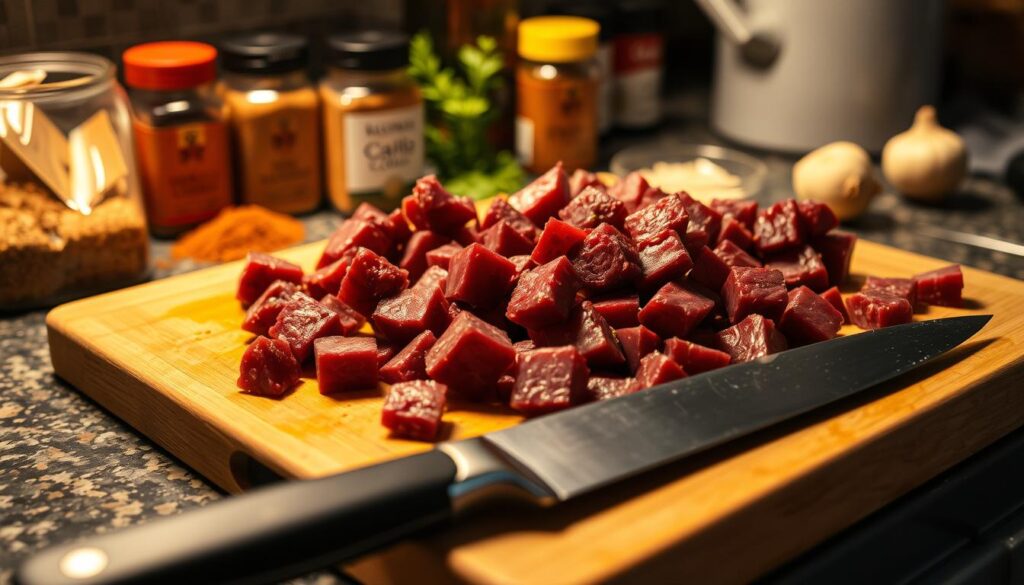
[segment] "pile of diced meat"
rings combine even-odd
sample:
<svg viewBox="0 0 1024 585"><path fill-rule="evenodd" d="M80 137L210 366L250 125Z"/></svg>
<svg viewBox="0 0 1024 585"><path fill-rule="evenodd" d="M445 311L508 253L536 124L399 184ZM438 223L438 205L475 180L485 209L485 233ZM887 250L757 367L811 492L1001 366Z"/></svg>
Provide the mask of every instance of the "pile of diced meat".
<svg viewBox="0 0 1024 585"><path fill-rule="evenodd" d="M505 404L526 415L548 413L590 401L612 398L666 382L836 336L845 320L869 329L910 321L916 302L958 306L963 280L957 265L907 279L872 278L844 303L837 286L847 278L856 236L836 230L837 218L825 204L790 199L760 210L753 201L714 201L708 207L683 192L667 195L634 173L608 189L590 173L578 171L569 179L560 164L514 195L493 202L481 220L471 200L448 193L433 175L420 179L399 209L389 214L364 203L331 236L314 273L304 274L298 265L263 254L250 254L239 283L238 298L247 309L243 328L257 336L242 358L239 387L249 393L279 397L300 380L303 364L314 361L320 392L327 394L376 389L380 381L390 384L381 421L397 436L429 440L436 436L447 400ZM360 333L367 322L374 333Z"/></svg>

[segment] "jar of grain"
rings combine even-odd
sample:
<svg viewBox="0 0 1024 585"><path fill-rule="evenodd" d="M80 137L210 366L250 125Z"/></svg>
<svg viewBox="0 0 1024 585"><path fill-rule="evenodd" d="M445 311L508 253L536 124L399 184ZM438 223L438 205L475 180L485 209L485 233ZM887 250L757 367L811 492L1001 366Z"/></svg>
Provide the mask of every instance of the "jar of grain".
<svg viewBox="0 0 1024 585"><path fill-rule="evenodd" d="M333 35L328 40L328 71L320 86L323 107L325 159L328 192L333 206L344 213L351 213L359 203L367 201L387 211L396 208L415 180L423 173L424 157L423 103L418 88L407 74L409 38L399 33L375 31Z"/></svg>
<svg viewBox="0 0 1024 585"><path fill-rule="evenodd" d="M307 41L300 36L280 33L264 33L235 37L220 45L223 72L223 96L228 108L234 148L236 186L241 201L262 206L283 213L299 214L313 211L321 201L319 97L305 70L308 56Z"/></svg>

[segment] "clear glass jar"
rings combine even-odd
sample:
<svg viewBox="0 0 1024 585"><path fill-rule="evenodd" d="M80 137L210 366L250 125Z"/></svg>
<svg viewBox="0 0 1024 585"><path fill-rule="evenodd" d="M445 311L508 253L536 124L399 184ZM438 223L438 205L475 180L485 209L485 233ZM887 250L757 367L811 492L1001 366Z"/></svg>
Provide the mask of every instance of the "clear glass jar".
<svg viewBox="0 0 1024 585"><path fill-rule="evenodd" d="M45 305L137 282L147 276L149 243L136 170L127 97L116 79L114 63L96 55L68 52L38 53L0 57L0 135L0 167L4 171L0 191L0 311ZM40 72L27 83L11 86L16 72Z"/></svg>

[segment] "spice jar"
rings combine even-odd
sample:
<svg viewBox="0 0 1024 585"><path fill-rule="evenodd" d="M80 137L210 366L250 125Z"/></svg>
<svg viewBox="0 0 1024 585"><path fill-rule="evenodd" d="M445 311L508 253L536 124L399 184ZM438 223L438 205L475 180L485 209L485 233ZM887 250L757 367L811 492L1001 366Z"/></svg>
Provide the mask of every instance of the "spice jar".
<svg viewBox="0 0 1024 585"><path fill-rule="evenodd" d="M657 0L622 0L616 9L616 31L613 39L614 85L613 96L614 120L616 127L632 130L652 129L660 120L662 115L660 91L662 86L664 41L661 23L663 16L661 3Z"/></svg>
<svg viewBox="0 0 1024 585"><path fill-rule="evenodd" d="M321 199L319 98L305 71L308 54L307 41L302 37L288 34L264 33L233 38L221 45L223 97L228 107L234 150L236 184L240 200L284 213L298 214L311 211L318 206Z"/></svg>
<svg viewBox="0 0 1024 585"><path fill-rule="evenodd" d="M524 20L519 27L518 50L521 60L517 68L516 80L517 92L516 151L521 162L528 171L539 174L561 161L570 169L593 167L597 153L597 105L600 74L594 59L598 44L599 25L592 20L573 16L543 16Z"/></svg>
<svg viewBox="0 0 1024 585"><path fill-rule="evenodd" d="M208 44L182 41L169 41L137 45L124 52L125 80L131 91L135 146L151 233L162 237L173 236L214 216L222 208L232 203L232 181L229 140L224 107L215 90L217 50Z"/></svg>
<svg viewBox="0 0 1024 585"><path fill-rule="evenodd" d="M333 205L343 213L350 213L362 202L369 202L385 210L394 210L424 169L423 104L418 88L406 72L408 61L408 37L399 33L376 31L335 34L328 39L328 71L320 87L323 106L325 162L329 196Z"/></svg>
<svg viewBox="0 0 1024 585"><path fill-rule="evenodd" d="M595 55L595 59L600 75L600 83L598 95L598 133L603 136L611 130L613 118L612 108L613 100L612 96L613 88L612 12L605 4L582 0L566 0L562 2L558 2L549 7L549 12L554 15L576 16L591 19L598 23L599 27L598 47Z"/></svg>

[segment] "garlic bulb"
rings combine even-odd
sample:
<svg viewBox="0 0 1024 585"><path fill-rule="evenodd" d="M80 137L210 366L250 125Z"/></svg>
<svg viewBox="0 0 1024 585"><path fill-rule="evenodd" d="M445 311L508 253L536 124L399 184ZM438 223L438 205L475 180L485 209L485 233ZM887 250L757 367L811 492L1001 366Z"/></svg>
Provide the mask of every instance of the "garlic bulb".
<svg viewBox="0 0 1024 585"><path fill-rule="evenodd" d="M810 199L828 204L841 221L854 219L863 213L872 199L880 190L880 186L873 173L870 157L863 148L851 142L841 141L828 144L809 153L794 165L792 176L793 187L798 199Z"/></svg>
<svg viewBox="0 0 1024 585"><path fill-rule="evenodd" d="M891 138L885 145L882 155L882 166L885 177L896 189L908 197L925 200L936 200L956 189L965 176L967 168L967 155L963 140L954 132L938 125L935 110L932 106L922 106L916 114L914 124L910 129Z"/></svg>

